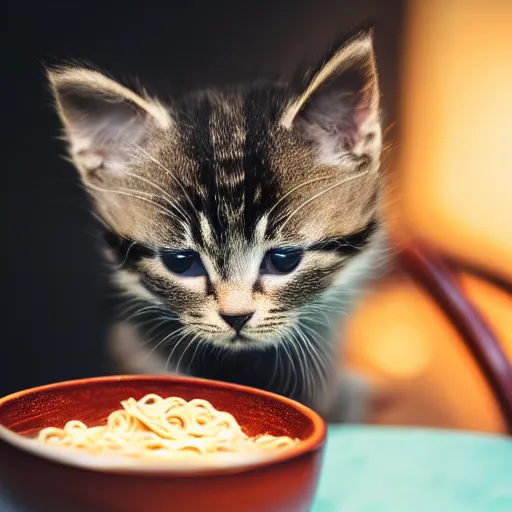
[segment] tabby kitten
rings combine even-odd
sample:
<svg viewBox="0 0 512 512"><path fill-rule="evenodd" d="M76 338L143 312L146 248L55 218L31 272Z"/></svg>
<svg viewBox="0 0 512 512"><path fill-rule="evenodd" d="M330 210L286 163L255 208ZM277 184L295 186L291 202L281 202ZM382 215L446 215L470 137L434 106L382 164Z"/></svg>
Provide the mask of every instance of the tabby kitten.
<svg viewBox="0 0 512 512"><path fill-rule="evenodd" d="M108 231L106 238L116 280L129 299L127 312L112 331L111 346L123 371L145 373L175 372L255 386L289 396L317 409L329 420L359 421L364 411L366 387L337 369L338 318L350 307L382 257L384 242L379 217L381 135L378 80L371 34L363 32L340 47L297 84L262 83L201 91L164 103L132 91L95 70L68 66L50 71L49 77L74 163Z"/></svg>

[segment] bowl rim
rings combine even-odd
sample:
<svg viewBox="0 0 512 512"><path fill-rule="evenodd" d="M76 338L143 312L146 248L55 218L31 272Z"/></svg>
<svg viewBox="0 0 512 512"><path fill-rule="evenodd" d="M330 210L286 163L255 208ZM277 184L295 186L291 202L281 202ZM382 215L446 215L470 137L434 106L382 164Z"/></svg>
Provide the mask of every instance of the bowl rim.
<svg viewBox="0 0 512 512"><path fill-rule="evenodd" d="M173 464L168 462L146 461L140 465L140 460L117 456L106 458L91 454L76 452L71 453L67 448L58 449L42 444L38 444L0 424L0 441L37 457L49 460L55 463L84 470L115 474L121 473L151 476L190 477L210 475L219 476L252 471L293 460L320 449L325 443L327 428L325 421L312 409L290 398L257 388L222 381L177 375L118 375L73 379L29 388L15 392L0 398L0 408L7 403L21 397L46 391L91 383L133 381L147 381L189 383L199 384L219 389L239 391L254 395L260 395L283 403L297 410L309 419L314 427L310 436L284 452L270 457L236 461L231 463L212 464L211 466L200 463L194 464L188 461L182 464Z"/></svg>

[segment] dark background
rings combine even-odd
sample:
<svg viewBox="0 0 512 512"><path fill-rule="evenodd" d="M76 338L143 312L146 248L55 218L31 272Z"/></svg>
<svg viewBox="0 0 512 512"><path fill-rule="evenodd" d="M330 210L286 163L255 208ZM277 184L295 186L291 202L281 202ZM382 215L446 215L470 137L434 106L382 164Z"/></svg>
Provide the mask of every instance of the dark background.
<svg viewBox="0 0 512 512"><path fill-rule="evenodd" d="M72 167L61 158L65 148L57 138L59 128L45 83L44 65L71 59L87 59L121 79L137 76L150 91L178 93L194 87L291 73L299 65L311 63L346 32L368 21L376 24L376 45L387 122L393 122L397 103L396 85L403 2L371 0L284 0L234 1L220 0L180 2L170 0L156 8L145 2L105 2L97 6L89 2L60 4L11 2L4 6L2 94L2 202L5 208L7 263L3 268L2 333L0 343L0 395L23 388L59 380L107 373L110 369L102 347L110 313L104 301L109 294L106 277L95 246L95 222L87 210L87 202Z"/></svg>

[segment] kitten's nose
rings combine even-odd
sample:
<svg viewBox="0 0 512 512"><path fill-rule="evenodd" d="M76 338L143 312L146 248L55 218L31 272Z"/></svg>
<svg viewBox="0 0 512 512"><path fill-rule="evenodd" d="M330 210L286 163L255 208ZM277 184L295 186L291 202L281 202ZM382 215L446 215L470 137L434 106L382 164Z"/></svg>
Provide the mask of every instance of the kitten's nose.
<svg viewBox="0 0 512 512"><path fill-rule="evenodd" d="M243 327L250 319L253 315L253 312L241 315L234 315L220 314L221 318L231 327L238 333L240 332Z"/></svg>

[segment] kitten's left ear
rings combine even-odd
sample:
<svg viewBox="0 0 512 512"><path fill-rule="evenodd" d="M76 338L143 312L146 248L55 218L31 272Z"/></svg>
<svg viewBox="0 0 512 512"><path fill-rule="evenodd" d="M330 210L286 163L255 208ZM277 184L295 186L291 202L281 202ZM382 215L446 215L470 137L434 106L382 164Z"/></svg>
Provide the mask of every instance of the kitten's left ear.
<svg viewBox="0 0 512 512"><path fill-rule="evenodd" d="M314 143L317 147L320 162L331 165L337 165L348 155L378 159L381 147L381 137L378 76L375 60L372 31L359 34L334 52L320 67L306 78L302 93L286 108L281 120L281 125L287 129L294 130Z"/></svg>
<svg viewBox="0 0 512 512"><path fill-rule="evenodd" d="M122 171L130 157L130 152L150 134L171 127L171 118L165 108L155 100L139 95L97 71L90 69L74 67L66 67L49 71L48 75L57 104L57 109L66 132L72 158L85 181L101 180L109 173L118 173Z"/></svg>

